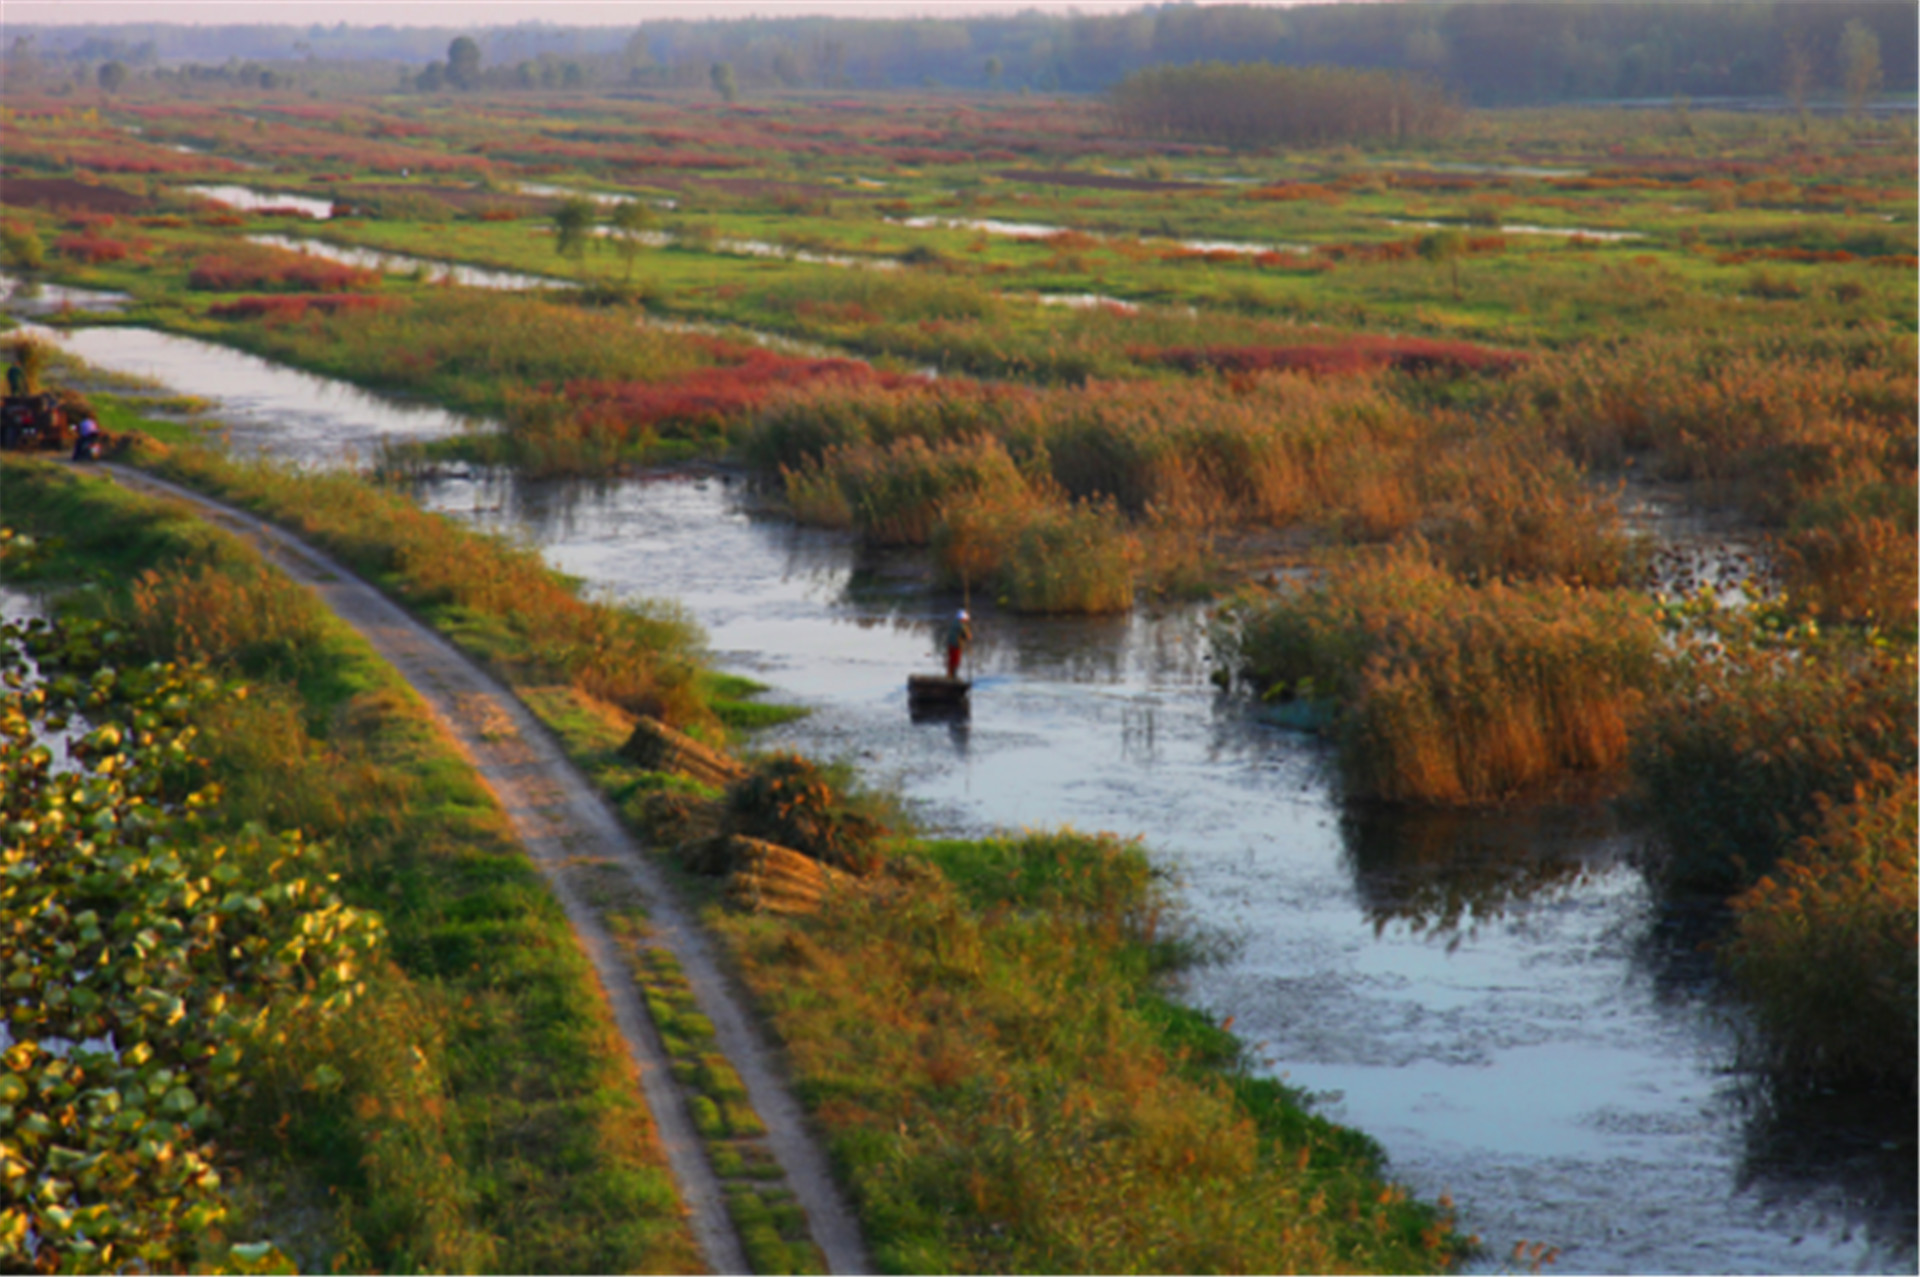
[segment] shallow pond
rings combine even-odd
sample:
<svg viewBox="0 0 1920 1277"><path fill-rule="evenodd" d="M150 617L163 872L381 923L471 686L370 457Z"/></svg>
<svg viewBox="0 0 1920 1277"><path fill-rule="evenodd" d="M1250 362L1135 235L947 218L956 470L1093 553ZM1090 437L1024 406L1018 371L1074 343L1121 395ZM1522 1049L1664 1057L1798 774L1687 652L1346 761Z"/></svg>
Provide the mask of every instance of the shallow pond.
<svg viewBox="0 0 1920 1277"><path fill-rule="evenodd" d="M1232 942L1230 957L1191 976L1189 996L1227 1016L1279 1074L1327 1097L1325 1110L1382 1140L1396 1176L1428 1196L1450 1191L1496 1267L1521 1237L1561 1247L1560 1271L1787 1272L1911 1269L1914 1256L1911 1126L1769 1113L1731 1068L1735 1040L1690 919L1659 908L1628 861L1632 838L1603 804L1576 801L1491 814L1418 816L1357 810L1340 802L1324 748L1311 738L1263 726L1209 686L1205 619L1196 609L1102 620L980 616L971 719L912 723L902 689L906 671L933 668L932 636L942 617L907 561L861 555L843 536L800 529L758 510L738 487L715 479L548 486L456 477L423 488L427 504L476 523L530 537L555 565L616 596L679 599L705 627L721 665L757 678L815 713L765 741L854 759L873 780L900 788L936 826L967 831L1062 823L1139 834L1181 881L1181 897L1199 926Z"/></svg>
<svg viewBox="0 0 1920 1277"><path fill-rule="evenodd" d="M935 826L964 831L1064 823L1141 835L1175 877L1195 925L1228 943L1222 960L1192 974L1188 996L1226 1016L1278 1074L1323 1096L1324 1109L1381 1140L1396 1177L1424 1196L1451 1193L1497 1269L1518 1238L1559 1246L1563 1272L1905 1272L1915 1268L1913 1115L1852 1112L1842 1096L1786 1111L1768 1106L1732 1068L1735 1041L1693 915L1659 907L1627 860L1632 838L1603 804L1577 801L1490 813L1413 816L1357 809L1341 801L1323 747L1312 738L1262 725L1210 687L1205 617L1195 608L1109 619L1015 618L981 607L970 719L913 723L904 702L904 673L933 667L932 635L952 601L929 599L910 560L864 555L844 536L793 527L720 478L528 485L481 476L439 478L419 491L426 504L471 522L528 537L559 568L614 596L678 599L707 630L718 664L772 684L774 696L815 710L763 741L853 758L874 781L899 787ZM363 393L200 343L106 328L81 357L222 400L218 413L257 412L252 445L302 461L397 408ZM317 381L282 412L254 386L267 369L275 396Z"/></svg>

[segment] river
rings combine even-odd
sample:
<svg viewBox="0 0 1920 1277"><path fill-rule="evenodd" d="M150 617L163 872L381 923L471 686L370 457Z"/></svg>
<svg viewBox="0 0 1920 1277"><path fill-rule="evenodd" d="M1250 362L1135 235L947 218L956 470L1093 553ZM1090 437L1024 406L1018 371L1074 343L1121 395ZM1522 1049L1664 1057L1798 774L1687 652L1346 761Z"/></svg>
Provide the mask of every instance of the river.
<svg viewBox="0 0 1920 1277"><path fill-rule="evenodd" d="M1191 974L1185 995L1233 1021L1274 1072L1321 1096L1322 1109L1381 1140L1394 1176L1425 1197L1449 1192L1497 1270L1520 1238L1560 1247L1559 1272L1909 1272L1915 1268L1913 1115L1849 1112L1843 1096L1782 1112L1734 1068L1736 1012L1724 1004L1693 913L1662 908L1629 861L1633 835L1604 803L1576 801L1471 814L1397 815L1345 803L1319 741L1259 723L1210 686L1204 615L1198 607L1104 619L1018 618L979 606L974 708L968 721L912 723L902 694L905 671L931 668L931 633L952 601L928 596L910 558L864 554L844 535L793 527L719 475L557 485L455 475L422 486L422 501L461 519L530 539L555 566L616 597L675 598L705 627L718 665L759 678L814 713L765 740L855 760L872 781L897 787L933 826L964 831L1061 823L1139 834L1173 876L1192 924L1221 942L1221 960ZM157 360L148 333L116 328L73 336L74 352L108 369L157 375L186 392L225 396L226 355L174 344ZM308 461L328 417L341 443L378 432L353 389L315 402L307 374L247 367L307 406L289 419L286 455ZM247 437L275 451L271 409ZM258 403L252 380L237 398Z"/></svg>

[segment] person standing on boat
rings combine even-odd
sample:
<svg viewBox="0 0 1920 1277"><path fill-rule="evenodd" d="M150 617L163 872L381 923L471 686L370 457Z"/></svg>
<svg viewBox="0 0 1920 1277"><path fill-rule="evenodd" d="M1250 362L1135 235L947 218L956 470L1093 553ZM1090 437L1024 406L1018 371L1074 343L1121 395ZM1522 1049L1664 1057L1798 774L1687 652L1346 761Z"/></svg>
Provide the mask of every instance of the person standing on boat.
<svg viewBox="0 0 1920 1277"><path fill-rule="evenodd" d="M972 640L969 611L964 608L958 611L946 627L943 638L946 656L947 678L952 679L957 677L963 653Z"/></svg>

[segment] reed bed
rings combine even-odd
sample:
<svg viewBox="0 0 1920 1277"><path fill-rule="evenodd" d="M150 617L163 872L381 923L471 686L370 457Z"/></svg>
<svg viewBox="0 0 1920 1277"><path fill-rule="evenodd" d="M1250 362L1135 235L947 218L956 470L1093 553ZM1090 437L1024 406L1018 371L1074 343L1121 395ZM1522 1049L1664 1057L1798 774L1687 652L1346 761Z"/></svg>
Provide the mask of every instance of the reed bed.
<svg viewBox="0 0 1920 1277"><path fill-rule="evenodd" d="M1789 599L1746 612L1722 613L1697 603L1681 612L1678 658L1670 662L1672 681L1648 714L1635 745L1634 765L1646 806L1664 839L1654 867L1671 884L1729 892L1748 886L1817 829L1828 811L1878 788L1889 772L1911 778L1920 759L1916 738L1915 653L1910 643L1870 642L1799 619Z"/></svg>
<svg viewBox="0 0 1920 1277"><path fill-rule="evenodd" d="M1631 577L1635 559L1609 498L1589 486L1578 466L1514 425L1440 408L1420 409L1398 396L1392 373L1329 380L1285 373L1180 382L1097 383L1078 390L987 390L967 384L815 385L773 399L735 434L738 453L762 467L779 466L791 510L804 521L856 528L874 544L941 544L948 575L959 577L969 565L950 551L963 544L995 561L1038 535L1037 512L1053 509L1052 526L1093 532L1103 520L1136 564L1182 557L1170 550L1207 544L1219 531L1303 524L1336 541L1382 541L1422 530L1459 571L1475 579L1534 577L1613 585ZM1091 534L1053 539L1052 553L1096 546ZM993 510L1019 524L996 535L988 525ZM1111 556L1089 574L1109 578L1117 565ZM950 524L965 507L964 536Z"/></svg>
<svg viewBox="0 0 1920 1277"><path fill-rule="evenodd" d="M1916 911L1917 864L1916 791L1913 773L1887 770L1871 778L1857 798L1825 808L1816 827L1755 884L1733 898L1734 934L1723 952L1729 968L1760 1021L1763 1059L1773 1072L1803 1083L1912 1089L1916 1071L1916 936L1920 936L1920 912Z"/></svg>
<svg viewBox="0 0 1920 1277"><path fill-rule="evenodd" d="M1912 491L1914 468L1915 348L1911 337L1833 331L1791 339L1773 335L1722 340L1690 335L1648 336L1629 343L1592 344L1541 359L1514 377L1515 397L1538 414L1573 456L1614 470L1637 461L1665 478L1698 482L1762 520L1778 526L1837 488L1893 483Z"/></svg>
<svg viewBox="0 0 1920 1277"><path fill-rule="evenodd" d="M1626 762L1630 731L1657 671L1658 632L1650 605L1630 594L1547 584L1468 586L1433 561L1431 549L1417 541L1378 555L1329 563L1317 584L1280 595L1244 597L1228 611L1219 641L1231 669L1266 694L1300 696L1334 705L1343 776L1355 797L1449 805L1487 802L1567 771L1601 771Z"/></svg>

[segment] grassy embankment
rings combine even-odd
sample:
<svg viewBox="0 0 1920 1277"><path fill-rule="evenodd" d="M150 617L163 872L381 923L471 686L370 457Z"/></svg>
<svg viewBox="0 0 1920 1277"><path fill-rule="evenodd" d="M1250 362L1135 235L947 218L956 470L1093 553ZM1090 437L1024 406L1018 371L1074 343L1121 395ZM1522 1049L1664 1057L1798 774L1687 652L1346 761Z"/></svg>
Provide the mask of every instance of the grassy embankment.
<svg viewBox="0 0 1920 1277"><path fill-rule="evenodd" d="M244 1036L236 1086L214 1091L212 1050L171 1064L214 1104L194 1128L213 1143L235 1215L209 1233L198 1216L176 1230L142 1223L125 1244L156 1246L155 1264L210 1262L209 1238L273 1237L299 1266L425 1270L691 1270L698 1261L608 1011L558 909L514 845L499 810L390 669L243 546L180 510L50 466L7 460L4 475L8 524L41 539L37 565L9 556L9 580L78 587L59 595L63 613L103 618L122 637L68 663L82 679L119 666L124 682L148 659L203 663L216 683L187 712L188 753L169 759L157 798L186 781L208 789L173 861L151 867L154 889L180 902L147 931L130 932L131 902L93 905L111 949L155 944L147 965L181 962L177 993L211 1024L214 963L180 933L203 872L239 896L264 895L283 860L371 922L354 1000L269 1022L270 1033ZM78 1192L123 1196L133 1190L78 1167ZM325 963L292 987L324 994ZM296 960L299 931L278 958ZM53 1142L86 1147L77 1131ZM264 830L300 830L276 842Z"/></svg>
<svg viewBox="0 0 1920 1277"><path fill-rule="evenodd" d="M900 844L871 894L810 919L728 914L702 880L686 876L788 1047L805 1094L857 1199L871 1244L888 1268L1017 1271L1040 1267L1407 1269L1445 1267L1462 1246L1435 1211L1382 1184L1374 1146L1305 1112L1286 1088L1247 1075L1237 1042L1202 1016L1170 1005L1157 990L1176 949L1155 926L1163 905L1142 853L1107 839L1057 834L1018 844ZM657 820L662 792L711 803L681 780L642 772L616 754L630 716L607 695L619 688L591 664L570 666L566 642L532 633L528 590L567 591L550 577L535 583L533 561L348 477L294 477L181 451L165 462L169 472L266 511L346 558L506 674L638 824ZM626 704L659 709L712 736L711 720L696 700L657 695ZM600 653L628 669L646 635L629 632ZM655 999L673 1027L684 1010L663 986Z"/></svg>

